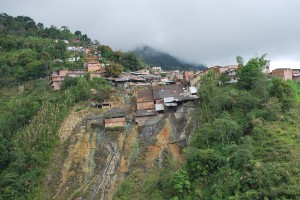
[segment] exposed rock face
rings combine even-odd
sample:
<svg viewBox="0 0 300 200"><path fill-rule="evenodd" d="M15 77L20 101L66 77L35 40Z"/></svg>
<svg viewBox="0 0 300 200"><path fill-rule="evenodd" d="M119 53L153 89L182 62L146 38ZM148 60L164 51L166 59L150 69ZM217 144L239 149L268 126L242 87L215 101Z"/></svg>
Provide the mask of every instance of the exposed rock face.
<svg viewBox="0 0 300 200"><path fill-rule="evenodd" d="M58 156L54 166L51 167L51 171L45 184L48 189L45 199L113 199L113 195L116 190L121 184L124 178L136 170L142 170L143 173L156 168L167 168L170 160L178 164L183 163L185 158L181 151L195 127L192 120L193 104L187 103L177 108L175 112L171 111L163 115L160 120L152 121L143 127L139 127L133 124L128 124L125 130L104 131L103 125L91 126L87 127L82 121L82 116L86 116L87 112L77 114L73 110L70 117L65 120L70 124L62 125L60 132L61 140L64 144L64 148L57 151Z"/></svg>

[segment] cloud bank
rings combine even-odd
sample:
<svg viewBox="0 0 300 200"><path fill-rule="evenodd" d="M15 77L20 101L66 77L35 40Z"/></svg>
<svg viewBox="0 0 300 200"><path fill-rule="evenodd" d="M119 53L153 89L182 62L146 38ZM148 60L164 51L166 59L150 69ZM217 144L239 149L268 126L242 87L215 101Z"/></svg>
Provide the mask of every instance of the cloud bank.
<svg viewBox="0 0 300 200"><path fill-rule="evenodd" d="M73 31L78 30L88 34L93 39L97 39L100 43L109 45L116 49L129 50L141 45L147 45L169 53L181 59L196 63L204 63L208 66L234 64L236 55L242 55L246 60L256 55L269 54L267 58L273 61L272 67L291 67L300 68L300 28L298 21L300 17L300 0L246 0L242 1L234 0L196 0L111 0L59 0L45 1L27 0L26 3L18 0L2 0L0 11L13 16L26 15L47 26L54 25L58 27L66 25Z"/></svg>

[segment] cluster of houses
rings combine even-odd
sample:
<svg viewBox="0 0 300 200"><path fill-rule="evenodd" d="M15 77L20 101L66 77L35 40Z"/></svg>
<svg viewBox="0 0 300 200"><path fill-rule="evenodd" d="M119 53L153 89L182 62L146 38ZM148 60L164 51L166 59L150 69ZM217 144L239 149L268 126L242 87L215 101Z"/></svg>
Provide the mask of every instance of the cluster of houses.
<svg viewBox="0 0 300 200"><path fill-rule="evenodd" d="M136 106L135 123L139 125L143 125L155 118L160 114L170 111L176 110L176 108L186 102L191 101L198 99L197 92L197 88L194 86L190 86L182 84L170 84L172 85L160 86L152 86L146 89L138 90L136 100Z"/></svg>
<svg viewBox="0 0 300 200"><path fill-rule="evenodd" d="M93 62L88 62L84 63L84 68L86 69L78 70L67 70L69 69L60 70L52 72L51 77L51 85L53 89L54 90L58 90L60 89L62 84L66 77L81 77L85 75L88 71L90 74L90 78L99 77L103 77L105 70L105 66L98 61L91 61Z"/></svg>
<svg viewBox="0 0 300 200"><path fill-rule="evenodd" d="M90 47L86 48L82 47L69 46L68 48L67 46L67 50L71 52L76 55L80 54L84 54L86 59L91 60L99 60L103 57L101 57L101 53L94 47ZM75 62L80 60L81 59L80 56L74 56L66 59L68 60L66 61L71 62Z"/></svg>
<svg viewBox="0 0 300 200"><path fill-rule="evenodd" d="M172 112L176 110L177 107L187 102L198 99L196 85L191 85L191 81L196 77L193 71L185 71L181 73L178 70L165 72L161 70L159 73L153 73L152 69L150 70L141 70L129 73L123 73L117 78L106 78L113 85L122 87L126 89L129 89L136 86L142 86L143 89L136 90L136 105L134 113L132 117L128 117L128 112L121 109L111 108L107 113L101 123L106 127L115 127L119 126L126 127L128 121L132 121L141 126L162 118L164 113ZM92 106L99 108L107 107L111 107L108 102L100 103L92 102ZM90 121L96 120L92 117L91 117Z"/></svg>
<svg viewBox="0 0 300 200"><path fill-rule="evenodd" d="M101 118L97 116L89 116L87 119L88 128L92 124L104 125L106 128L117 127L126 127L128 123L133 121L136 125L141 126L148 124L150 124L154 121L160 120L163 117L164 113L169 113L175 111L177 107L187 102L193 101L198 99L197 92L197 88L194 86L188 86L181 84L171 84L173 85L159 86L150 86L143 89L137 91L136 98L136 106L133 115L129 115L129 111L124 109L116 108L110 108L108 112ZM103 108L105 106L110 107L110 103L93 103L95 107Z"/></svg>
<svg viewBox="0 0 300 200"><path fill-rule="evenodd" d="M198 80L196 74L192 71L186 71L180 72L179 70L171 71L160 71L160 73L152 73L152 69L148 70L142 69L144 70L140 70L133 72L124 72L119 75L119 77L115 78L111 77L106 79L114 86L120 86L126 89L132 86L144 85L147 86L160 86L176 84L187 84L193 86L195 86ZM62 70L54 71L51 75L51 85L54 90L59 90L63 82L67 76L76 77L84 76L85 73L89 72L91 79L95 77L104 77L105 71L105 65L100 63L99 61L84 62L84 69L80 70Z"/></svg>
<svg viewBox="0 0 300 200"><path fill-rule="evenodd" d="M292 80L299 81L300 79L300 69L283 68L277 68L279 69L274 69L271 73L272 76L277 76L281 77L285 80Z"/></svg>
<svg viewBox="0 0 300 200"><path fill-rule="evenodd" d="M190 80L194 78L195 75L193 71L183 71L182 74L179 70L173 71L162 71L159 73L152 73L152 70L138 70L138 71L127 73L128 72L124 72L117 78L107 78L107 79L112 85L117 86L121 86L125 88L127 88L131 86L143 85L154 86L160 86L176 84L190 84Z"/></svg>
<svg viewBox="0 0 300 200"><path fill-rule="evenodd" d="M214 66L206 70L196 73L189 71L180 72L176 70L164 72L160 67L154 67L150 70L141 70L129 73L123 73L117 78L106 78L115 86L121 86L125 88L129 88L132 86L138 86L142 85L143 87L136 92L136 108L133 114L129 116L127 111L120 109L111 109L102 121L102 124L106 127L114 127L118 126L125 127L132 121L139 126L145 125L162 118L164 114L175 111L177 107L191 101L198 99L197 95L198 91L197 89L199 81L204 74L208 73L209 70L213 70L219 77L223 72L229 75L230 79L229 83L234 83L238 82L237 71L239 65L229 65L227 66ZM274 69L271 73L268 66L266 67L263 72L270 76L277 76L281 77L285 80L300 80L300 70L285 68ZM110 106L110 103L99 103L96 107Z"/></svg>
<svg viewBox="0 0 300 200"><path fill-rule="evenodd" d="M195 77L191 80L200 80L200 79L202 75L207 73L209 69L210 70L212 70L217 74L215 75L219 76L223 73L225 73L229 75L230 79L231 80L227 82L230 83L234 83L238 82L237 71L237 70L239 66L237 65L228 65L228 66L221 67L223 66L214 66L208 69L195 74L196 77ZM300 69L284 68L278 68L271 71L270 72L269 66L266 66L263 70L264 73L270 77L280 77L284 79L285 80L294 80L299 81L300 79ZM195 78L197 77L198 75L198 78Z"/></svg>
<svg viewBox="0 0 300 200"><path fill-rule="evenodd" d="M138 125L144 125L152 121L162 117L164 113L176 110L177 107L187 102L198 99L197 92L198 94L197 88L202 76L208 73L209 70L213 70L217 76L221 76L222 73L226 73L230 78L229 83L234 83L238 82L237 71L239 65L229 65L227 66L214 66L202 71L196 73L193 71L186 71L180 72L179 70L167 71L163 71L161 67L154 67L133 72L123 72L119 77L115 78L111 77L106 79L114 86L118 86L127 89L137 86L143 86L144 89L138 90L136 94L136 108L133 117L133 121ZM79 77L84 76L88 71L90 74L90 78L99 77L104 77L105 71L105 65L98 62L101 55L94 49L78 47L68 47L68 50L74 52L81 52L85 54L85 58L90 61L84 63L83 69L77 70L60 70L56 71L51 74L52 88L55 90L59 90L66 77ZM110 108L104 119L97 117L91 117L90 121L99 121L107 127L115 127L117 126L126 127L128 121L132 121L132 118L128 118L128 111L121 109L112 109L110 102L92 102L92 106L99 108L106 107ZM285 80L300 80L300 70L285 68L279 68L270 72L268 65L263 72L270 76L277 76L281 77ZM80 57L68 58L69 62L77 61Z"/></svg>

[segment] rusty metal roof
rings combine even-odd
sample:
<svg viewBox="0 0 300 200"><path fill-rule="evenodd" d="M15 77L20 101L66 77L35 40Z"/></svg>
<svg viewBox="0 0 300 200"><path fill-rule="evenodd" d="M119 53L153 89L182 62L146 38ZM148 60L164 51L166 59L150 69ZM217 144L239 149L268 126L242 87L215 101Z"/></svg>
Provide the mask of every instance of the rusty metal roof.
<svg viewBox="0 0 300 200"><path fill-rule="evenodd" d="M168 85L166 86L162 87L156 86L158 87L153 87L153 99L159 99L163 98L174 97L175 99L179 98L184 95L189 93L189 88L182 85Z"/></svg>
<svg viewBox="0 0 300 200"><path fill-rule="evenodd" d="M151 89L147 89L143 90L139 90L137 93L137 102L144 102L153 101L153 94Z"/></svg>

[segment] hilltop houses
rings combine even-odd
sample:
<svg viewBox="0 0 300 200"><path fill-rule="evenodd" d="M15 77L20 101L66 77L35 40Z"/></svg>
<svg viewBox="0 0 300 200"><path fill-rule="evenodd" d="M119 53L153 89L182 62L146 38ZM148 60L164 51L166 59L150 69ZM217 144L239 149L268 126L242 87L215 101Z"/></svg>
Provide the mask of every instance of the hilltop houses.
<svg viewBox="0 0 300 200"><path fill-rule="evenodd" d="M87 71L91 73L98 73L103 75L105 71L105 67L103 63L102 65L99 61L90 61L92 62L88 62L84 63L84 68L87 68Z"/></svg>
<svg viewBox="0 0 300 200"><path fill-rule="evenodd" d="M300 69L284 68L276 68L278 69L274 69L270 74L274 77L275 76L283 78L285 80L291 80L300 81Z"/></svg>
<svg viewBox="0 0 300 200"><path fill-rule="evenodd" d="M184 82L186 83L190 83L190 80L194 78L195 74L194 75L194 71L184 71L182 74L183 78L182 76Z"/></svg>
<svg viewBox="0 0 300 200"><path fill-rule="evenodd" d="M137 92L136 103L136 108L137 112L135 116L135 122L139 125L144 125L148 120L152 120L158 117L158 115L176 109L176 107L186 102L191 101L198 99L196 87L188 87L184 85L180 84L181 85L173 84L175 85L157 86L153 86L146 89L140 90Z"/></svg>
<svg viewBox="0 0 300 200"><path fill-rule="evenodd" d="M53 89L54 90L58 90L60 89L63 82L67 76L72 77L80 77L85 75L86 71L84 70L57 70L59 71L54 71L51 75L51 85Z"/></svg>
<svg viewBox="0 0 300 200"><path fill-rule="evenodd" d="M276 68L278 69L274 69L271 73L271 76L277 76L281 77L285 80L292 80L293 78L293 70L290 68Z"/></svg>
<svg viewBox="0 0 300 200"><path fill-rule="evenodd" d="M299 81L300 81L300 69L293 69L292 80Z"/></svg>
<svg viewBox="0 0 300 200"><path fill-rule="evenodd" d="M71 57L66 59L68 60L66 61L71 62L75 62L81 59L79 58L81 57Z"/></svg>
<svg viewBox="0 0 300 200"><path fill-rule="evenodd" d="M83 52L84 51L84 47L80 47L71 46L67 47L68 52L69 51L76 52Z"/></svg>
<svg viewBox="0 0 300 200"><path fill-rule="evenodd" d="M300 79L300 69L284 68L277 68L271 71L270 70L269 66L268 65L264 67L262 71L264 73L270 77L280 77L284 79L285 80L294 80L299 81ZM231 80L227 82L230 83L234 83L238 82L237 72L238 66L239 65L228 65L228 66L221 67L223 66L214 66L202 72L201 74L203 74L207 73L208 70L213 70L219 78L219 75L220 77L222 73L225 73L229 75L230 79ZM190 85L194 84L193 82L194 80L189 81L193 84ZM200 77L202 76L199 76L198 80L200 80ZM197 75L194 76L197 77Z"/></svg>
<svg viewBox="0 0 300 200"><path fill-rule="evenodd" d="M112 109L107 112L105 117L104 119L104 123L106 128L111 127L126 127L126 111L121 109L115 109L117 108L113 109Z"/></svg>

